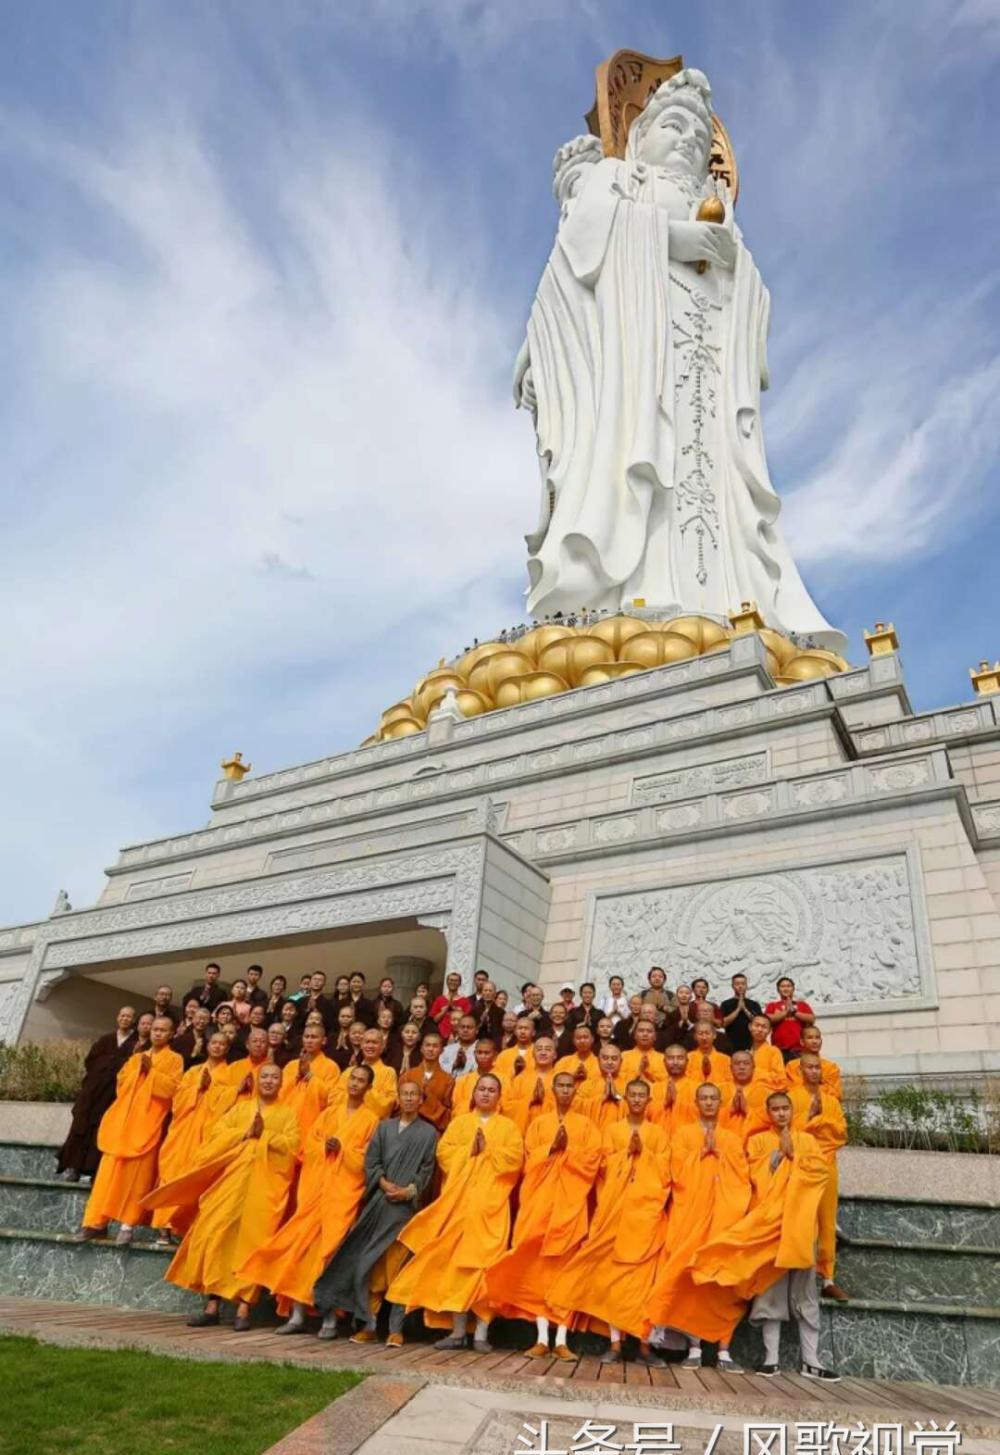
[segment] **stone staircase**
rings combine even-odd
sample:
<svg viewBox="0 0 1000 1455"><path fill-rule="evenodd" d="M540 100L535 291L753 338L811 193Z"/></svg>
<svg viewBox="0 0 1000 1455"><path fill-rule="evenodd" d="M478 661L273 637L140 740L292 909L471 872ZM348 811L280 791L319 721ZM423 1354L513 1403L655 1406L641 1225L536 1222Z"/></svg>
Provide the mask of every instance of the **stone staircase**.
<svg viewBox="0 0 1000 1455"><path fill-rule="evenodd" d="M849 1305L828 1303L823 1310L822 1358L846 1374L872 1378L1000 1387L1000 1207L852 1197L841 1201L838 1279L852 1296ZM150 1230L137 1230L137 1242L121 1250L108 1240L82 1245L72 1242L88 1195L88 1186L54 1180L55 1155L51 1146L0 1143L0 1293L130 1308L186 1313L200 1306L199 1299L162 1281L171 1254L154 1250ZM738 1330L732 1351L750 1367L760 1359L760 1337L745 1325ZM524 1326L495 1327L493 1337L500 1345L524 1343ZM789 1329L783 1342L783 1365L796 1367L797 1341Z"/></svg>

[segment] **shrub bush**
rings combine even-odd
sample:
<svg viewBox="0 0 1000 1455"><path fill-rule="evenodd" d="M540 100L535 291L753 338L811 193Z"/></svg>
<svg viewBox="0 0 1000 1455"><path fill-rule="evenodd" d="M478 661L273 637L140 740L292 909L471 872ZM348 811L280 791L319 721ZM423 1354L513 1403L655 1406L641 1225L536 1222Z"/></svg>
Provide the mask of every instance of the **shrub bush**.
<svg viewBox="0 0 1000 1455"><path fill-rule="evenodd" d="M844 1107L850 1144L870 1147L1000 1154L1000 1078L985 1078L979 1087L961 1091L914 1085L872 1089L862 1077L845 1078Z"/></svg>
<svg viewBox="0 0 1000 1455"><path fill-rule="evenodd" d="M80 1086L87 1043L70 1040L53 1040L34 1044L27 1043L16 1046L0 1045L0 1100L24 1101L72 1102Z"/></svg>

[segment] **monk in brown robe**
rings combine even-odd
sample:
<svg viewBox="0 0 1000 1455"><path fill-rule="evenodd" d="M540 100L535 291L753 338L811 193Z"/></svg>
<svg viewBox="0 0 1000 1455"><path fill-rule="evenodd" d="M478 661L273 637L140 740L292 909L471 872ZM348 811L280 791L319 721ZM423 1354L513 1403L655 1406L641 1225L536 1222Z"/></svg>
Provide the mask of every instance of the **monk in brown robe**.
<svg viewBox="0 0 1000 1455"><path fill-rule="evenodd" d="M421 1061L416 1069L402 1073L398 1084L411 1080L421 1086L423 1095L419 1114L441 1133L448 1124L452 1113L452 1100L455 1084L451 1076L442 1070L439 1063L443 1048L442 1037L438 1031L426 1033L421 1044Z"/></svg>
<svg viewBox="0 0 1000 1455"><path fill-rule="evenodd" d="M123 1006L116 1016L116 1029L100 1037L92 1044L85 1058L83 1080L73 1104L70 1131L58 1155L57 1172L64 1181L77 1182L82 1176L91 1177L96 1173L100 1159L97 1136L101 1120L115 1099L117 1076L136 1044L136 1012L132 1006Z"/></svg>

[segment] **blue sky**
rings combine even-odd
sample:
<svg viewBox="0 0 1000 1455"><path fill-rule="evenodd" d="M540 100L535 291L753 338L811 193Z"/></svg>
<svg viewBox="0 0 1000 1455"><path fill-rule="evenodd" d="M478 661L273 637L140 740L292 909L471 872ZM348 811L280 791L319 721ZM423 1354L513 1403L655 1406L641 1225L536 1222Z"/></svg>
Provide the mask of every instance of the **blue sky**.
<svg viewBox="0 0 1000 1455"><path fill-rule="evenodd" d="M764 418L772 475L785 501L785 526L811 589L862 661L861 627L893 618L917 707L967 699L969 664L1000 653L997 570L1000 542L997 117L999 0L842 0L835 5L726 0L689 6L570 0L282 0L160 0L80 6L37 0L7 9L0 67L0 412L5 464L0 483L4 800L0 924L46 915L60 886L78 906L92 901L120 845L204 823L219 759L238 746L263 771L353 746L437 659L522 617L524 533L535 524L536 481L530 425L510 407L510 370L556 221L549 180L555 148L584 129L596 62L624 44L706 69L742 166L738 218L772 294L771 380Z"/></svg>

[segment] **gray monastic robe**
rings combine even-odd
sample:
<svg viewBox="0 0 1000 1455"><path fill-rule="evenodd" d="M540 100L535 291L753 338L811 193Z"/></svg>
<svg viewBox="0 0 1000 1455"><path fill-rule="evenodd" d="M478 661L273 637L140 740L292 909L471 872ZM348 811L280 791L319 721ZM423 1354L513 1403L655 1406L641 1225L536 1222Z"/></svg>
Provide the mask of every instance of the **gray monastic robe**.
<svg viewBox="0 0 1000 1455"><path fill-rule="evenodd" d="M356 1224L331 1259L315 1285L312 1303L325 1314L334 1309L348 1310L364 1321L369 1317L369 1278L372 1269L419 1207L435 1169L437 1134L429 1123L419 1118L401 1131L398 1117L381 1122L368 1146L365 1161L366 1183L365 1205ZM413 1202L390 1203L378 1185L381 1176L401 1186L416 1185L418 1196Z"/></svg>

